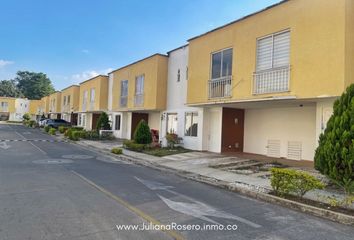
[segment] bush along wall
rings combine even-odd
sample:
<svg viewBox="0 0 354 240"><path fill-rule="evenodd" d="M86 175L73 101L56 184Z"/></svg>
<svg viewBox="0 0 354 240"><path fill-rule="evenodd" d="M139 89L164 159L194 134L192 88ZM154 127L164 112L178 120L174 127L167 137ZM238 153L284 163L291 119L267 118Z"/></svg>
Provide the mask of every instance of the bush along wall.
<svg viewBox="0 0 354 240"><path fill-rule="evenodd" d="M150 144L152 141L152 137L150 129L148 125L145 120L141 120L137 126L135 131L134 134L134 139L135 143L142 144Z"/></svg>
<svg viewBox="0 0 354 240"><path fill-rule="evenodd" d="M315 158L315 168L323 174L327 175L332 181L342 187L348 195L354 193L354 114L354 85L350 85L339 99L335 101L333 109L334 109L333 114L327 123L327 127L323 134L320 135L318 148L316 149Z"/></svg>

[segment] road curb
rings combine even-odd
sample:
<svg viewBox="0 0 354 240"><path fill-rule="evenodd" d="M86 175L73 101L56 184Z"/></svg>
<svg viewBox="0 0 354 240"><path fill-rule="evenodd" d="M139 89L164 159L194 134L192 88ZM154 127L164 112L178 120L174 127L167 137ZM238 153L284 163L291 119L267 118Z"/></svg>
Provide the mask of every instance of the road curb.
<svg viewBox="0 0 354 240"><path fill-rule="evenodd" d="M86 148L93 149L97 152L108 155L119 160L131 162L135 164L150 167L162 171L166 172L173 173L184 178L200 182L217 187L225 189L245 195L249 197L264 201L265 202L271 203L309 214L343 224L348 225L354 226L354 216L344 214L335 212L330 210L323 209L286 199L262 192L258 191L254 191L244 188L233 185L233 183L218 180L214 178L201 175L186 171L182 171L172 168L153 163L140 158L135 157L131 157L123 154L121 155L117 155L105 150L86 144L69 140L68 142L76 144Z"/></svg>

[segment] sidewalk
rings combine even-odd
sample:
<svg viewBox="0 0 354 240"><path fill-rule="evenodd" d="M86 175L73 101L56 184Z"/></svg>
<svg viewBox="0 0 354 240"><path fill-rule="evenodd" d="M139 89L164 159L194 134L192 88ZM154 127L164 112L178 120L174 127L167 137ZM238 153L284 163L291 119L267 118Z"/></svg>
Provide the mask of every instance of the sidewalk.
<svg viewBox="0 0 354 240"><path fill-rule="evenodd" d="M129 160L139 164L156 166L155 167L168 169L180 173L187 174L191 177L197 179L207 179L211 180L217 185L228 186L228 188L242 188L248 190L264 193L268 193L272 191L269 178L266 173L248 175L240 174L211 167L216 164L220 165L225 164L229 164L233 162L241 162L249 159L207 152L191 152L173 155L162 157L158 157L138 152L130 151L123 148L123 154L130 159ZM114 147L122 147L122 141L92 141L82 140L76 143L96 149L107 153ZM335 197L339 199L343 199L344 195L334 191L332 192L321 190L317 190L309 192L305 196L305 198L321 202L327 203L329 202L328 197ZM316 175L315 170L312 170L312 173ZM350 207L354 210L354 204Z"/></svg>
<svg viewBox="0 0 354 240"><path fill-rule="evenodd" d="M285 199L269 194L272 190L269 178L269 174L265 173L260 174L246 175L215 168L216 164L220 165L246 161L254 161L251 159L243 159L243 158L207 152L190 152L162 157L158 157L138 152L131 151L123 149L123 155L115 155L109 151L114 147L122 147L122 141L118 140L110 141L98 141L80 140L82 141L72 142L84 147L111 156L113 160L126 161L132 162L136 164L151 167L163 171L171 172L186 178L223 188L240 193L244 195L304 212L317 216L329 219L337 222L354 226L354 216L348 215L317 207ZM325 203L329 202L328 197L335 197L338 199L344 198L343 194L334 191L316 190L308 193L303 197L305 198ZM310 173L317 174L313 169ZM354 209L354 204L349 208ZM62 139L63 136L56 136Z"/></svg>

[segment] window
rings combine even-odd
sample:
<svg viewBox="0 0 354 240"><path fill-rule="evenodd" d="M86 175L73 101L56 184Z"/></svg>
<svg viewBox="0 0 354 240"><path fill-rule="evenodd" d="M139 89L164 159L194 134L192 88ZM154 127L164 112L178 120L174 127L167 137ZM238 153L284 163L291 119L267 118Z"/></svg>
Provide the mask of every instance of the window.
<svg viewBox="0 0 354 240"><path fill-rule="evenodd" d="M66 103L66 96L64 96L63 100L63 104L65 107Z"/></svg>
<svg viewBox="0 0 354 240"><path fill-rule="evenodd" d="M80 114L78 114L78 125L81 126L82 126L82 115Z"/></svg>
<svg viewBox="0 0 354 240"><path fill-rule="evenodd" d="M128 88L128 80L124 80L122 81L121 82L121 91L120 106L122 107L126 107L127 105Z"/></svg>
<svg viewBox="0 0 354 240"><path fill-rule="evenodd" d="M67 98L67 105L70 105L70 95L68 95Z"/></svg>
<svg viewBox="0 0 354 240"><path fill-rule="evenodd" d="M224 77L233 75L232 74L232 48L221 51L212 54L212 67L211 65L212 70L211 75L212 79L218 79Z"/></svg>
<svg viewBox="0 0 354 240"><path fill-rule="evenodd" d="M1 102L1 107L0 111L7 112L8 110L8 102Z"/></svg>
<svg viewBox="0 0 354 240"><path fill-rule="evenodd" d="M90 93L90 101L91 103L95 101L95 89L93 88L91 88Z"/></svg>
<svg viewBox="0 0 354 240"><path fill-rule="evenodd" d="M178 69L177 74L177 82L180 82L180 69Z"/></svg>
<svg viewBox="0 0 354 240"><path fill-rule="evenodd" d="M120 130L121 120L121 115L116 115L115 118L115 130Z"/></svg>
<svg viewBox="0 0 354 240"><path fill-rule="evenodd" d="M144 92L144 75L139 75L141 76L136 77L135 95L142 95Z"/></svg>
<svg viewBox="0 0 354 240"><path fill-rule="evenodd" d="M257 58L256 71L261 71L290 65L289 64L290 48L290 31L284 31L286 32L276 33L271 35L260 39L257 42Z"/></svg>
<svg viewBox="0 0 354 240"><path fill-rule="evenodd" d="M185 113L185 136L188 136L197 137L198 133L198 113L196 112Z"/></svg>
<svg viewBox="0 0 354 240"><path fill-rule="evenodd" d="M168 114L167 115L167 133L177 133L177 124L178 126L177 118L177 114L175 113L170 113Z"/></svg>
<svg viewBox="0 0 354 240"><path fill-rule="evenodd" d="M83 103L82 107L83 111L86 111L86 107L88 95L88 91L86 90L85 89L83 96Z"/></svg>
<svg viewBox="0 0 354 240"><path fill-rule="evenodd" d="M143 106L144 102L144 75L139 75L141 76L136 77L135 88L135 93L134 102L135 106Z"/></svg>

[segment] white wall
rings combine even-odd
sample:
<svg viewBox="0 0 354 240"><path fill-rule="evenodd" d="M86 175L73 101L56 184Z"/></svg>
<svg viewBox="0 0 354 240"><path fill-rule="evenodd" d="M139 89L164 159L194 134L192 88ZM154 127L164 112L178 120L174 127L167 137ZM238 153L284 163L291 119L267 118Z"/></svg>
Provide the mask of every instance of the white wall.
<svg viewBox="0 0 354 240"><path fill-rule="evenodd" d="M160 133L160 140L165 147L167 144L165 137L168 131L167 126L167 113L177 113L177 135L183 138L183 147L194 150L203 150L203 115L204 111L202 108L198 108L190 107L186 106L187 92L187 86L188 50L188 46L184 46L173 51L169 53L168 68L167 98L166 110L162 112L163 118L161 122ZM198 112L198 137L184 136L185 130L185 112ZM180 72L180 78L178 82L178 69ZM150 124L150 116L149 118L149 126Z"/></svg>
<svg viewBox="0 0 354 240"><path fill-rule="evenodd" d="M112 117L112 126L113 134L116 138L125 139L131 139L131 133L130 135L131 129L132 112L113 112L111 113ZM120 130L115 130L115 117L116 115L120 115L121 117L121 121Z"/></svg>
<svg viewBox="0 0 354 240"><path fill-rule="evenodd" d="M267 144L268 140L280 140L281 144L280 157L287 158L287 147L288 141L297 141L302 142L302 160L313 160L316 141L316 106L305 106L303 107L275 108L251 109L246 109L245 112L244 148L244 152L266 155L267 153Z"/></svg>
<svg viewBox="0 0 354 240"><path fill-rule="evenodd" d="M10 116L9 120L12 121L21 121L24 119L22 118L24 114L29 112L29 104L30 104L28 99L17 98L15 101L15 113L10 114Z"/></svg>
<svg viewBox="0 0 354 240"><path fill-rule="evenodd" d="M152 129L159 130L160 132L160 127L161 123L160 122L161 120L160 116L160 112L149 112L148 115L148 124L151 130Z"/></svg>

